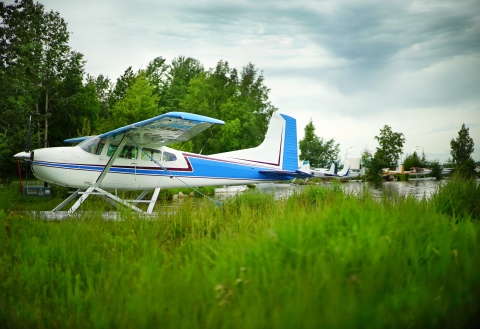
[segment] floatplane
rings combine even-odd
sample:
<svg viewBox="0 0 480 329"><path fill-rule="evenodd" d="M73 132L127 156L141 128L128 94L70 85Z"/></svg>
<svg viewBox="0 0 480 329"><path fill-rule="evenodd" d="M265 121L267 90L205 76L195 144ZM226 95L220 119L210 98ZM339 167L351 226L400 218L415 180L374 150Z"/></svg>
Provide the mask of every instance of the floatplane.
<svg viewBox="0 0 480 329"><path fill-rule="evenodd" d="M65 143L79 143L75 146L45 148L22 152L15 155L15 159L30 161L32 171L36 178L45 182L77 189L72 194L50 212L57 213L73 200L77 199L65 215L73 214L89 196L96 195L118 207L122 205L140 213L151 214L160 191L163 188L243 185L264 182L280 181L313 176L298 169L296 120L288 115L273 113L263 143L257 147L211 155L204 155L170 149L167 145L186 141L214 125L223 125L224 121L204 116L181 112L171 112L110 131L97 136L90 136L67 139ZM136 200L123 200L110 192L118 190L142 191ZM146 211L139 208L137 204L142 202L149 203ZM153 194L150 200L143 200L146 195L153 190Z"/></svg>
<svg viewBox="0 0 480 329"><path fill-rule="evenodd" d="M336 164L332 163L329 169L323 168L311 168L309 163L308 161L304 161L302 165L299 169L300 171L310 173L313 177L318 178L340 179L349 177L350 169L350 165L345 166L341 171L335 172L335 165Z"/></svg>
<svg viewBox="0 0 480 329"><path fill-rule="evenodd" d="M430 168L411 167L409 171L404 169L404 165L402 164L395 169L397 170L391 170L388 168L384 168L382 174L387 181L391 180L396 179L396 176L400 174L407 174L410 176L409 180L435 180L435 178L434 177L426 176L428 175L432 172Z"/></svg>

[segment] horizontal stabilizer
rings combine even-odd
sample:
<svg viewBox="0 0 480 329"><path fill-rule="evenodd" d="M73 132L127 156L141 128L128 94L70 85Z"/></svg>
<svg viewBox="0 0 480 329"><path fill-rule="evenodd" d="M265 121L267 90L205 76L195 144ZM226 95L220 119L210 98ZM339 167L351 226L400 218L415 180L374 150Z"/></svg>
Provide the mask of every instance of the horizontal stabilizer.
<svg viewBox="0 0 480 329"><path fill-rule="evenodd" d="M285 176L289 176L297 178L307 178L312 177L314 176L310 174L299 170L294 171L282 170L262 170L258 173L269 175Z"/></svg>

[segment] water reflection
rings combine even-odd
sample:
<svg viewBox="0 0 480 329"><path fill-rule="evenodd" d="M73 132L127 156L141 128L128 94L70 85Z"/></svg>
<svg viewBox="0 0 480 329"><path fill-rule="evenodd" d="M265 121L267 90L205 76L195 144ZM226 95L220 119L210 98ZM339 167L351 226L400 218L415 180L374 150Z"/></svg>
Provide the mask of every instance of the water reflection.
<svg viewBox="0 0 480 329"><path fill-rule="evenodd" d="M409 181L400 181L384 182L378 185L373 184L366 182L354 182L340 183L345 192L351 192L356 193L361 191L366 188L370 190L375 197L382 197L384 194L388 196L401 195L409 195L413 196L419 200L424 197L429 198L443 181L427 180L413 180ZM264 184L258 184L255 190L261 193L273 193L276 198L284 198L290 196L295 191L300 191L307 186L302 185L284 184L266 183ZM334 186L331 183L324 183L320 185L327 188ZM232 193L228 195L222 195L221 198L223 199L229 196L236 195ZM247 191L243 193L249 193Z"/></svg>
<svg viewBox="0 0 480 329"><path fill-rule="evenodd" d="M410 181L398 181L384 182L379 185L361 182L350 182L343 185L345 191L357 192L362 190L366 185L375 197L382 197L383 194L390 197L397 195L413 196L419 200L425 197L428 199L436 190L443 181L429 180L412 180Z"/></svg>

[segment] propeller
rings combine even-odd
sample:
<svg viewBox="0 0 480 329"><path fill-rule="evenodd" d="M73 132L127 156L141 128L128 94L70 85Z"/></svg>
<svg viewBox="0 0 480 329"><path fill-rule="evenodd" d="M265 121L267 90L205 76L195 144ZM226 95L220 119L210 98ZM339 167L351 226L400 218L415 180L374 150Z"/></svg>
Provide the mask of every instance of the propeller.
<svg viewBox="0 0 480 329"><path fill-rule="evenodd" d="M26 147L25 152L28 153L30 152L30 146L31 130L31 114L29 118L28 132L26 144Z"/></svg>
<svg viewBox="0 0 480 329"><path fill-rule="evenodd" d="M21 178L20 161L25 159L26 163L25 180L28 187L28 173L31 157L30 147L31 131L31 115L29 119L28 132L25 151L26 152L21 152L14 155L14 158L18 160L18 164L20 183L20 191L24 190L23 189L22 180Z"/></svg>
<svg viewBox="0 0 480 329"><path fill-rule="evenodd" d="M26 148L24 152L20 152L14 155L14 158L18 160L26 160L27 162L27 167L31 156L30 147L31 127L31 115L29 121L27 140L26 143Z"/></svg>

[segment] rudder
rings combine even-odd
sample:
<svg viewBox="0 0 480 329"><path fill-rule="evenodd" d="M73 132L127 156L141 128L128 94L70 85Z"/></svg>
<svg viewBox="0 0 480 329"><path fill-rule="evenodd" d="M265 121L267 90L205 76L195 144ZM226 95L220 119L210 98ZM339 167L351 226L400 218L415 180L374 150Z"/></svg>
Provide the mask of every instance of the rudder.
<svg viewBox="0 0 480 329"><path fill-rule="evenodd" d="M285 137L283 154L282 169L285 170L296 171L298 168L298 157L297 138L296 123L296 119L286 115L282 114L280 115L286 120L285 127Z"/></svg>

